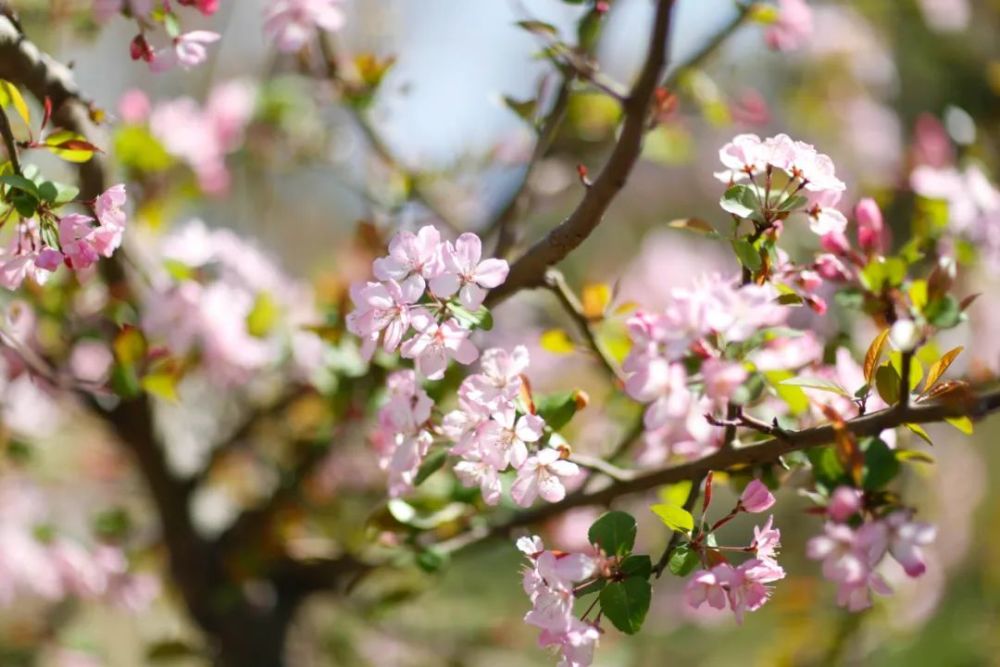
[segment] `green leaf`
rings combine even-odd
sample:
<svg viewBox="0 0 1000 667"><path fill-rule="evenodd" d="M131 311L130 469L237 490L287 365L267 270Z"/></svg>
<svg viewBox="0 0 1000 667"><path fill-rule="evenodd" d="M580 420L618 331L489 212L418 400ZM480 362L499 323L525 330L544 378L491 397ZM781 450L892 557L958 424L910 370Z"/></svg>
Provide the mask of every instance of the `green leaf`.
<svg viewBox="0 0 1000 667"><path fill-rule="evenodd" d="M683 480L674 484L662 486L658 491L658 496L664 503L678 505L682 505L686 502L693 484L691 480Z"/></svg>
<svg viewBox="0 0 1000 667"><path fill-rule="evenodd" d="M900 464L893 450L883 441L877 438L867 438L862 443L862 448L864 452L864 463L862 477L862 484L865 489L871 491L880 490L899 474Z"/></svg>
<svg viewBox="0 0 1000 667"><path fill-rule="evenodd" d="M443 466L447 459L447 449L440 449L429 453L420 466L413 482L414 486L419 486L429 477Z"/></svg>
<svg viewBox="0 0 1000 667"><path fill-rule="evenodd" d="M800 195L796 195L785 198L778 207L778 210L784 212L796 210L804 206L808 203L808 199L805 197Z"/></svg>
<svg viewBox="0 0 1000 667"><path fill-rule="evenodd" d="M416 558L416 562L419 567L426 572L432 573L437 572L444 568L449 561L449 556L445 551L431 547L420 551Z"/></svg>
<svg viewBox="0 0 1000 667"><path fill-rule="evenodd" d="M714 238L719 238L719 235L710 223L700 218L683 218L673 220L668 223L669 228L681 229L701 234L707 235Z"/></svg>
<svg viewBox="0 0 1000 667"><path fill-rule="evenodd" d="M742 265L754 272L759 271L762 265L760 256L756 248L750 243L744 239L736 239L732 241L733 249L740 261Z"/></svg>
<svg viewBox="0 0 1000 667"><path fill-rule="evenodd" d="M876 388L880 396L887 404L892 405L896 404L899 400L901 379L899 374L893 366L885 364L879 367L876 372L875 377L875 382Z"/></svg>
<svg viewBox="0 0 1000 667"><path fill-rule="evenodd" d="M559 430L569 422L577 412L578 406L576 391L551 394L538 398L535 402L536 413L543 418L548 426L554 430Z"/></svg>
<svg viewBox="0 0 1000 667"><path fill-rule="evenodd" d="M448 304L448 309L457 320L466 328L476 328L488 331L493 328L493 318L488 308L482 306L474 312L469 311L457 303L452 302Z"/></svg>
<svg viewBox="0 0 1000 667"><path fill-rule="evenodd" d="M931 302L924 310L924 314L929 323L940 329L948 329L953 327L962 321L962 312L958 301L952 295L946 295Z"/></svg>
<svg viewBox="0 0 1000 667"><path fill-rule="evenodd" d="M591 526L588 532L589 543L599 546L607 555L623 556L631 552L635 540L637 528L635 519L630 514L619 511L612 511L604 514Z"/></svg>
<svg viewBox="0 0 1000 667"><path fill-rule="evenodd" d="M741 218L748 218L756 212L758 204L757 197L751 187L746 185L732 185L724 194L720 200L720 206L726 211Z"/></svg>
<svg viewBox="0 0 1000 667"><path fill-rule="evenodd" d="M681 577L688 576L700 563L700 559L698 553L690 548L689 544L683 544L677 546L672 552L668 562L668 568L672 574Z"/></svg>
<svg viewBox="0 0 1000 667"><path fill-rule="evenodd" d="M651 587L648 580L638 577L631 577L622 581L610 583L600 593L601 612L609 619L616 628L627 634L635 634L641 627L649 608L651 597Z"/></svg>
<svg viewBox="0 0 1000 667"><path fill-rule="evenodd" d="M6 106L12 104L25 125L30 127L31 122L29 109L23 97L17 87L5 80L0 80L0 106Z"/></svg>
<svg viewBox="0 0 1000 667"><path fill-rule="evenodd" d="M690 532L694 526L694 521L691 513L680 506L666 503L663 503L654 505L650 508L652 512L658 516L671 530L686 533Z"/></svg>
<svg viewBox="0 0 1000 667"><path fill-rule="evenodd" d="M280 307L276 300L265 290L257 294L254 304L246 319L247 331L251 336L258 338L268 337L280 319Z"/></svg>
<svg viewBox="0 0 1000 667"><path fill-rule="evenodd" d="M0 177L0 182L14 189L28 194L37 200L41 198L36 184L31 180L20 174L6 174Z"/></svg>
<svg viewBox="0 0 1000 667"><path fill-rule="evenodd" d="M814 478L819 485L831 490L846 480L846 472L840 460L834 447L828 446L807 451L807 456L812 466Z"/></svg>
<svg viewBox="0 0 1000 667"><path fill-rule="evenodd" d="M648 579L652 572L652 565L650 556L633 554L623 559L619 567L620 571L624 576L629 577L633 576Z"/></svg>
<svg viewBox="0 0 1000 667"><path fill-rule="evenodd" d="M608 583L606 579L601 578L595 580L583 587L575 590L575 594L578 599L586 595L602 590Z"/></svg>
<svg viewBox="0 0 1000 667"><path fill-rule="evenodd" d="M24 192L16 192L11 198L11 202L18 213L23 218L30 218L34 216L37 210L38 203L38 199Z"/></svg>

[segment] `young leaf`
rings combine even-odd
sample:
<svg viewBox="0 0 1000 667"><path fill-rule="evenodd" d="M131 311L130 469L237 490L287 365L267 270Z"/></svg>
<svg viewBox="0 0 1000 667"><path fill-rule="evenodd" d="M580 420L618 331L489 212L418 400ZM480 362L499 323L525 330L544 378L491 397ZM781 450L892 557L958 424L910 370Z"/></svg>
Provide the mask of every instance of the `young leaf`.
<svg viewBox="0 0 1000 667"><path fill-rule="evenodd" d="M974 432L973 421L968 417L957 417L953 418L946 418L946 421L965 435L970 435Z"/></svg>
<svg viewBox="0 0 1000 667"><path fill-rule="evenodd" d="M752 188L746 185L734 185L725 192L720 201L720 206L726 211L741 218L748 218L755 212L757 205L757 199Z"/></svg>
<svg viewBox="0 0 1000 667"><path fill-rule="evenodd" d="M668 562L668 568L672 574L681 577L687 576L699 565L700 561L698 554L686 544L682 544L677 546L672 552Z"/></svg>
<svg viewBox="0 0 1000 667"><path fill-rule="evenodd" d="M890 332L890 328L886 328L877 335L870 345L866 354L863 367L865 380L867 384L871 385L880 359L882 350Z"/></svg>
<svg viewBox="0 0 1000 667"><path fill-rule="evenodd" d="M447 449L440 449L430 453L424 460L420 466L413 482L413 486L419 486L429 477L443 466L447 459Z"/></svg>
<svg viewBox="0 0 1000 667"><path fill-rule="evenodd" d="M934 386L964 349L962 346L951 349L943 355L928 368L923 393L927 392Z"/></svg>
<svg viewBox="0 0 1000 667"><path fill-rule="evenodd" d="M670 228L681 229L693 232L710 235L717 235L717 232L711 224L704 220L699 218L684 218L672 220L667 224Z"/></svg>
<svg viewBox="0 0 1000 667"><path fill-rule="evenodd" d="M651 596L651 587L648 580L638 577L630 577L622 581L614 582L607 585L601 592L599 597L602 612L612 623L619 630L627 634L635 634L641 627L649 607Z"/></svg>
<svg viewBox="0 0 1000 667"><path fill-rule="evenodd" d="M904 426L919 437L932 446L934 444L929 435L921 425L913 423L904 423Z"/></svg>
<svg viewBox="0 0 1000 667"><path fill-rule="evenodd" d="M866 490L875 491L884 487L899 473L900 465L894 451L889 448L881 439L869 438L867 444L864 448L864 464L862 480L862 485Z"/></svg>
<svg viewBox="0 0 1000 667"><path fill-rule="evenodd" d="M662 503L651 506L651 511L659 517L667 527L674 531L688 533L694 528L694 521L692 515L682 507L677 505L666 503Z"/></svg>
<svg viewBox="0 0 1000 667"><path fill-rule="evenodd" d="M808 378L792 377L781 381L781 385L813 389L834 393L844 397L851 398L851 395L843 388L834 382L819 378Z"/></svg>
<svg viewBox="0 0 1000 667"><path fill-rule="evenodd" d="M760 255L755 247L750 243L744 239L737 239L731 242L733 248L742 265L755 273L760 270L762 263Z"/></svg>
<svg viewBox="0 0 1000 667"><path fill-rule="evenodd" d="M576 347L573 341L563 329L550 329L542 333L540 340L540 346L545 350L551 353L559 355L569 354L575 351Z"/></svg>
<svg viewBox="0 0 1000 667"><path fill-rule="evenodd" d="M619 511L612 511L604 514L591 526L588 532L589 543L599 546L607 555L623 556L631 552L635 540L637 528L635 519L630 514Z"/></svg>
<svg viewBox="0 0 1000 667"><path fill-rule="evenodd" d="M612 289L607 283L590 283L583 286L581 294L581 298L583 313L586 318L593 320L602 318L612 298Z"/></svg>
<svg viewBox="0 0 1000 667"><path fill-rule="evenodd" d="M18 89L11 83L4 80L0 80L0 106L5 106L8 104L12 104L25 125L30 125L30 114L29 109L23 97Z"/></svg>
<svg viewBox="0 0 1000 667"><path fill-rule="evenodd" d="M876 388L880 396L887 404L892 405L896 404L899 400L901 379L895 368L887 364L879 367L876 373L875 382Z"/></svg>
<svg viewBox="0 0 1000 667"><path fill-rule="evenodd" d="M544 396L535 400L536 413L543 418L548 426L554 430L558 430L567 424L572 418L580 407L577 391L561 392Z"/></svg>

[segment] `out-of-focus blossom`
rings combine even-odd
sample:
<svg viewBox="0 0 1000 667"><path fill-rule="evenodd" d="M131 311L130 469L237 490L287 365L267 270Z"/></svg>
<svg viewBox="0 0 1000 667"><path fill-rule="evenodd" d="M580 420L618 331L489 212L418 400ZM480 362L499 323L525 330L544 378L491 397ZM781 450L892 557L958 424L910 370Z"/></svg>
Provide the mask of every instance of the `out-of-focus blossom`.
<svg viewBox="0 0 1000 667"><path fill-rule="evenodd" d="M206 61L208 57L208 46L218 41L222 37L217 33L205 30L198 30L181 34L173 39L171 45L157 51L149 66L153 72L163 72L178 66L184 69L190 69L199 65Z"/></svg>
<svg viewBox="0 0 1000 667"><path fill-rule="evenodd" d="M814 29L812 11L805 0L778 0L779 15L775 23L768 28L765 34L765 39L769 47L776 50L787 51L796 49L803 45L811 36Z"/></svg>
<svg viewBox="0 0 1000 667"><path fill-rule="evenodd" d="M859 490L846 486L838 486L831 495L830 500L827 506L827 514L835 522L842 523L846 521L860 510L862 505L862 495Z"/></svg>
<svg viewBox="0 0 1000 667"><path fill-rule="evenodd" d="M341 0L272 0L265 11L264 20L265 34L274 41L278 49L283 52L297 52L320 30L331 32L341 29L345 21Z"/></svg>
<svg viewBox="0 0 1000 667"><path fill-rule="evenodd" d="M967 29L972 17L972 8L968 0L919 0L918 4L929 27L938 32L958 32Z"/></svg>
<svg viewBox="0 0 1000 667"><path fill-rule="evenodd" d="M858 226L858 244L862 250L880 253L884 252L884 238L885 230L881 211L877 203L872 198L862 198L855 207L855 216Z"/></svg>

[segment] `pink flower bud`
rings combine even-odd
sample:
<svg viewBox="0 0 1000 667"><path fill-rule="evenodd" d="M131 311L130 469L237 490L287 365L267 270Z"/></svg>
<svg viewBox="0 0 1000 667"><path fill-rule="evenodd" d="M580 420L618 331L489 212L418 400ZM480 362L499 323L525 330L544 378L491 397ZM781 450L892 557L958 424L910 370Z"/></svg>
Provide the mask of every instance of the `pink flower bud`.
<svg viewBox="0 0 1000 667"><path fill-rule="evenodd" d="M843 522L858 512L861 508L861 491L847 486L839 486L834 490L827 508L827 512L831 519L837 522Z"/></svg>
<svg viewBox="0 0 1000 667"><path fill-rule="evenodd" d="M815 266L816 272L826 280L835 281L845 281L849 279L849 274L846 267L840 259L833 254L829 253L820 254L816 259Z"/></svg>
<svg viewBox="0 0 1000 667"><path fill-rule="evenodd" d="M854 211L858 226L858 243L862 250L880 252L884 251L884 225L881 212L876 202L870 198L864 198L858 202Z"/></svg>
<svg viewBox="0 0 1000 667"><path fill-rule="evenodd" d="M774 505L775 499L766 486L760 481L755 479L749 483L743 492L740 498L740 504L745 511L753 513L757 513L765 511Z"/></svg>
<svg viewBox="0 0 1000 667"><path fill-rule="evenodd" d="M821 237L821 244L824 250L837 255L846 255L850 250L850 244L846 236L841 232L834 231L826 234Z"/></svg>

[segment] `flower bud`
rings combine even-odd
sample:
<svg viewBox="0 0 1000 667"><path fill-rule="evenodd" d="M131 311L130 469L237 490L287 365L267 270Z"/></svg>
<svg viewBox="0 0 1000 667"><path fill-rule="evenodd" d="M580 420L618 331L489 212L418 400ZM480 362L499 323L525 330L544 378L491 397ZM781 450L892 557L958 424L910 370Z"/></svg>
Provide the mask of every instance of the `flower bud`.
<svg viewBox="0 0 1000 667"><path fill-rule="evenodd" d="M745 511L753 513L757 513L765 511L774 505L775 499L766 486L760 481L755 479L749 483L743 492L740 498L740 504Z"/></svg>
<svg viewBox="0 0 1000 667"><path fill-rule="evenodd" d="M823 249L835 255L846 255L850 250L850 244L844 232L834 231L826 234L821 237L821 244Z"/></svg>
<svg viewBox="0 0 1000 667"><path fill-rule="evenodd" d="M827 512L832 520L842 523L858 512L861 508L861 491L847 486L839 486L834 490L827 508Z"/></svg>
<svg viewBox="0 0 1000 667"><path fill-rule="evenodd" d="M906 352L912 351L916 346L919 341L920 333L918 328L912 320L906 319L896 321L890 329L889 337L892 344L899 350Z"/></svg>
<svg viewBox="0 0 1000 667"><path fill-rule="evenodd" d="M864 198L858 202L854 211L858 226L858 244L865 251L884 252L884 224L881 211L876 202L870 198Z"/></svg>

